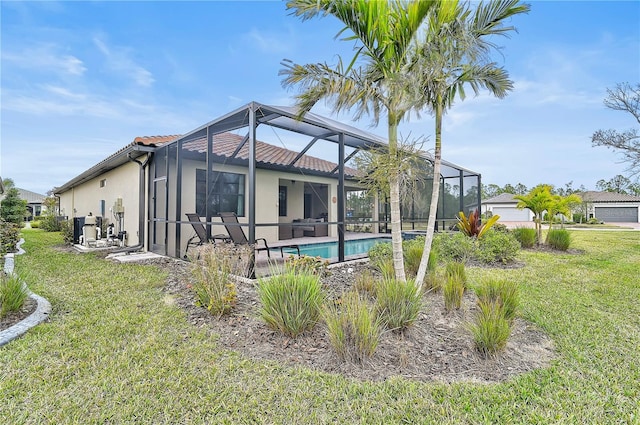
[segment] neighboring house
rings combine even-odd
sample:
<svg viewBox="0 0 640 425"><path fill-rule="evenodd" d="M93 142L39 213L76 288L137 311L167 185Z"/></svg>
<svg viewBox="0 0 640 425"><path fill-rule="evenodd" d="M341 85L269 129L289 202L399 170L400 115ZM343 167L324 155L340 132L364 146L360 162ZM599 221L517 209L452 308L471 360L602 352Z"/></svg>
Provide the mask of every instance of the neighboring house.
<svg viewBox="0 0 640 425"><path fill-rule="evenodd" d="M580 194L580 195L587 207L588 218L595 218L602 221L611 223L615 222L640 223L640 197L612 192L605 192L589 191Z"/></svg>
<svg viewBox="0 0 640 425"><path fill-rule="evenodd" d="M27 202L27 209L30 215L27 219L30 220L40 216L44 211L43 203L46 195L39 194L34 192L16 187L19 193L19 198ZM4 195L4 187L2 184L0 178L0 185L2 190L0 190L0 203Z"/></svg>
<svg viewBox="0 0 640 425"><path fill-rule="evenodd" d="M482 212L485 213L490 212L494 215L500 215L500 222L524 222L533 221L534 215L529 209L519 209L515 207L519 201L515 199L513 194L507 193L503 193L501 194L486 200L482 201Z"/></svg>
<svg viewBox="0 0 640 425"><path fill-rule="evenodd" d="M127 231L127 245L175 257L184 255L188 242L194 235L194 230L186 215L196 213L204 224L209 235L224 234L225 230L217 216L221 212L235 212L249 240L264 238L271 242L296 237L294 220L310 219L328 223L326 231L314 233L319 236L326 234L338 239L340 246L344 240L345 200L346 192L361 190L357 170L344 164L361 150L386 147L385 139L333 120L309 112L300 120L294 108L268 106L253 102L208 123L182 136L140 137L116 153L55 190L60 200L60 214L72 217L84 217L91 213L117 225L116 231ZM442 181L453 187L464 188L465 196L459 197L450 211L438 211L440 217L454 219L458 211L478 194L479 174L443 161ZM376 223L382 210L376 195L371 222ZM424 152L425 167L432 162L432 158ZM317 156L336 158L334 162Z"/></svg>

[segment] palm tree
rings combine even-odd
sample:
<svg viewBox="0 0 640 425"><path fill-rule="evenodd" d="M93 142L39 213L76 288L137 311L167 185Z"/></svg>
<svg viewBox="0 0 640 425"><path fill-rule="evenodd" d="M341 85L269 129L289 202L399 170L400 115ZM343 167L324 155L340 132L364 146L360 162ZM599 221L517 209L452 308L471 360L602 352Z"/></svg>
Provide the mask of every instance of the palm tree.
<svg viewBox="0 0 640 425"><path fill-rule="evenodd" d="M542 221L544 211L548 211L552 206L554 202L554 198L551 192L551 186L542 184L535 187L526 195L514 195L514 199L519 201L516 207L519 209L529 209L534 215L534 219L536 230L537 242L539 245L541 241Z"/></svg>
<svg viewBox="0 0 640 425"><path fill-rule="evenodd" d="M472 11L467 4L456 8L454 16L435 13L431 15L424 39L415 53L412 74L421 77L423 94L422 106L430 107L435 117L435 141L432 194L422 259L416 278L416 284L421 286L425 276L433 238L439 194L442 144L442 119L445 110L451 108L456 97L465 98L464 86L469 86L477 96L481 88L487 89L490 93L499 98L503 98L513 87L506 70L489 61L489 54L496 46L490 37L498 35L507 35L516 28L509 26L505 26L503 22L517 14L529 12L530 7L515 0L498 0L480 4Z"/></svg>
<svg viewBox="0 0 640 425"><path fill-rule="evenodd" d="M285 76L282 84L286 87L298 85L301 91L296 97L301 116L322 99L328 100L336 111L355 111L355 120L365 115L371 115L375 124L379 123L382 113L386 115L388 127L389 158L398 157L398 126L401 120L418 105L416 95L419 91L416 76L411 73L412 59L418 46L418 36L431 11L436 10L443 21L457 6L457 1L408 1L292 0L287 3L287 7L304 20L319 16L332 15L346 25L339 35L348 30L352 32L345 40L355 40L359 42L355 55L346 66L340 57L335 67L322 63L299 65L287 60L282 63L286 67L279 73ZM399 172L391 167L388 175L390 196L393 260L396 279L406 281L403 259L400 213L400 195Z"/></svg>

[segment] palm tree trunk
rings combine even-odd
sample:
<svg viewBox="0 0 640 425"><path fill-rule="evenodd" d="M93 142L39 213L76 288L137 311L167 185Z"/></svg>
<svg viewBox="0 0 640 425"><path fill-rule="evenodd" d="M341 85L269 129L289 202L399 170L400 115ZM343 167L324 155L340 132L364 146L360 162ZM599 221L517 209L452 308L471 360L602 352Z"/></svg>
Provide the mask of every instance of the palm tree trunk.
<svg viewBox="0 0 640 425"><path fill-rule="evenodd" d="M398 281L405 282L406 278L403 255L401 224L400 201L400 181L397 169L395 172L390 172L389 178L390 190L390 203L391 223L392 245L392 252L395 276ZM394 156L397 155L397 131L398 121L393 114L389 111L389 154Z"/></svg>
<svg viewBox="0 0 640 425"><path fill-rule="evenodd" d="M443 110L442 101L442 96L438 95L436 100L435 117L435 145L433 171L432 193L428 219L425 239L425 243L415 283L420 290L423 285L425 277L432 245L435 227L437 209L439 198L442 139L441 131Z"/></svg>

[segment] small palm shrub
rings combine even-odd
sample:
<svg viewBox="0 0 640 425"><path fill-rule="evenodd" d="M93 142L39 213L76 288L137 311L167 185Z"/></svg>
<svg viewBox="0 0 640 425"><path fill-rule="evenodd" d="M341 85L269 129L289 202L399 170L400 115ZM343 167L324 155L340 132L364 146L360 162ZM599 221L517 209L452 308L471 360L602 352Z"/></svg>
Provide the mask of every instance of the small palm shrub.
<svg viewBox="0 0 640 425"><path fill-rule="evenodd" d="M512 234L508 233L489 231L479 240L478 248L475 254L476 259L486 264L497 263L508 263L514 261L520 248L520 244Z"/></svg>
<svg viewBox="0 0 640 425"><path fill-rule="evenodd" d="M453 261L446 264L445 275L447 278L451 277L459 280L463 285L466 290L467 286L467 277L465 269L465 264L457 261Z"/></svg>
<svg viewBox="0 0 640 425"><path fill-rule="evenodd" d="M376 286L376 311L388 330L403 331L414 323L417 319L422 307L422 299L420 291L412 280L408 280L404 282L395 280L385 279L378 282Z"/></svg>
<svg viewBox="0 0 640 425"><path fill-rule="evenodd" d="M239 258L235 247L226 244L220 245L208 244L201 247L195 257L191 257L192 288L196 295L196 305L206 308L212 314L219 317L232 311L237 301L237 290L231 275L244 267L243 264L248 260Z"/></svg>
<svg viewBox="0 0 640 425"><path fill-rule="evenodd" d="M478 301L479 311L474 322L468 326L473 337L475 346L483 355L488 356L496 353L505 347L511 330L509 321L506 319L503 306L499 302L485 301Z"/></svg>
<svg viewBox="0 0 640 425"><path fill-rule="evenodd" d="M505 317L508 321L512 321L515 317L519 306L519 296L517 284L514 282L505 280L487 279L482 282L479 286L475 288L476 295L478 296L479 302L488 303L497 303L502 306Z"/></svg>
<svg viewBox="0 0 640 425"><path fill-rule="evenodd" d="M25 301L28 296L27 290L20 276L14 274L7 276L2 272L0 270L0 319L11 312L15 312L20 310L24 304Z"/></svg>
<svg viewBox="0 0 640 425"><path fill-rule="evenodd" d="M455 277L449 277L444 279L444 283L442 287L444 296L445 308L448 311L455 309L460 309L462 300L464 293L465 288L463 283L459 279Z"/></svg>
<svg viewBox="0 0 640 425"><path fill-rule="evenodd" d="M289 271L279 275L275 275L267 280L260 280L258 284L258 294L261 305L259 309L259 315L270 327L294 338L307 330L313 328L320 318L320 311L325 298L318 275L309 273L296 273Z"/></svg>
<svg viewBox="0 0 640 425"><path fill-rule="evenodd" d="M369 304L365 298L353 290L342 295L339 302L325 305L322 310L322 318L326 324L329 340L340 359L359 363L373 355L379 343L384 327L382 320L376 313L374 307Z"/></svg>
<svg viewBox="0 0 640 425"><path fill-rule="evenodd" d="M547 243L555 249L565 251L570 247L571 243L571 234L565 229L553 229L548 232L547 237Z"/></svg>
<svg viewBox="0 0 640 425"><path fill-rule="evenodd" d="M534 246L536 242L536 230L533 228L522 227L518 227L512 231L513 235L520 244L522 248L530 248Z"/></svg>

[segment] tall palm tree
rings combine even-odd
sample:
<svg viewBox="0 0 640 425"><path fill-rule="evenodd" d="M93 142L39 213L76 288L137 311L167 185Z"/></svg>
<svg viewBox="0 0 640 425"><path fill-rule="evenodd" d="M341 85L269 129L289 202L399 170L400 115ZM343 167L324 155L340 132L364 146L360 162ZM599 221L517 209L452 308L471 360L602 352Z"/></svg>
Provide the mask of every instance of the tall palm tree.
<svg viewBox="0 0 640 425"><path fill-rule="evenodd" d="M415 53L412 74L418 76L422 83L422 106L431 108L435 118L435 141L432 194L422 259L416 278L416 285L421 286L425 277L433 238L440 187L440 174L442 151L442 118L446 110L451 108L456 97L465 100L465 86L469 86L477 96L481 88L485 89L498 98L503 98L513 87L507 72L489 60L489 55L496 47L492 40L497 35L506 35L516 28L503 24L506 20L518 14L528 12L531 8L517 0L495 0L485 3L481 3L473 10L466 4L456 7L454 16L448 15L443 17L437 13L431 13L425 36Z"/></svg>
<svg viewBox="0 0 640 425"><path fill-rule="evenodd" d="M442 22L446 22L446 16L452 16L458 1L405 1L401 0L383 1L348 0L292 0L287 3L287 8L304 20L319 16L333 15L345 25L339 35L346 31L352 32L344 40L358 40L358 47L354 56L346 65L339 56L336 67L323 63L299 65L289 61L283 61L284 68L280 74L285 76L283 83L284 87L299 86L301 91L296 97L301 116L322 99L328 100L336 111L355 111L355 120L365 115L371 115L376 125L382 116L386 114L390 158L397 158L398 144L398 126L401 120L418 105L416 93L420 93L416 77L410 71L415 52L418 47L420 31L431 12L437 10ZM406 281L403 259L400 212L400 188L398 170L389 169L389 175L393 260L396 278L401 281Z"/></svg>

